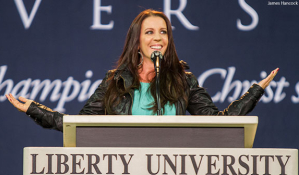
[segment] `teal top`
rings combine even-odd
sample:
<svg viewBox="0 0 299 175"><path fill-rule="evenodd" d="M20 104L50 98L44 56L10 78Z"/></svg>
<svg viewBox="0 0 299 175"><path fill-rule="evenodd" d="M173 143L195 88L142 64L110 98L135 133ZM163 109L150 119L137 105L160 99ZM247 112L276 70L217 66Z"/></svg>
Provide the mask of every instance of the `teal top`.
<svg viewBox="0 0 299 175"><path fill-rule="evenodd" d="M149 91L150 83L146 83L140 82L141 86L140 89L135 89L134 91L134 95L132 111L132 115L154 115L158 115L156 114L157 113L153 114L153 112L154 111L147 109L151 107L150 105L153 101L154 103L154 99ZM163 108L162 110L162 114L164 115L176 115L176 110L175 105L169 105L169 102L165 105L164 110L165 108L165 113L163 114Z"/></svg>

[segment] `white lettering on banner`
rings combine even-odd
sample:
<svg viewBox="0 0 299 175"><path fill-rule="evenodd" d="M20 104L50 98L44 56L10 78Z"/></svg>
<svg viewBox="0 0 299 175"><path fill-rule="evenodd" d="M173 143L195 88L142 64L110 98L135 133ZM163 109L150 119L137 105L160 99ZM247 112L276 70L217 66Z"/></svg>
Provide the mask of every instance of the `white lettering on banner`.
<svg viewBox="0 0 299 175"><path fill-rule="evenodd" d="M246 0L238 0L240 7L251 16L252 20L251 24L247 25L244 25L242 24L240 19L237 19L237 28L240 30L245 31L249 31L254 29L258 24L259 18L257 12L250 6L244 1Z"/></svg>
<svg viewBox="0 0 299 175"><path fill-rule="evenodd" d="M22 21L25 29L29 29L30 26L34 18L37 11L42 0L35 0L34 6L33 7L29 16L28 15L24 5L23 0L14 0L15 3L18 11L20 15Z"/></svg>
<svg viewBox="0 0 299 175"><path fill-rule="evenodd" d="M4 81L4 77L6 73L7 69L6 65L0 67L0 92L6 87L5 91L4 91L3 95L0 95L0 101L5 101L6 99L5 94L12 93L15 97L22 96L34 100L36 99L38 94L41 93L39 101L44 102L52 90L52 93L50 97L50 101L53 102L58 101L57 107L53 109L61 112L65 112L66 110L64 107L65 103L74 100L78 95L78 101L82 102L88 99L94 92L102 80L96 80L92 85L90 79L93 73L89 69L84 76L88 79L80 83L72 77L69 77L66 81L62 82L62 80L57 79L52 82L48 79L42 81L38 79L34 80L29 78L21 81L14 86L14 83L12 79L8 79ZM29 92L31 89L31 93Z"/></svg>
<svg viewBox="0 0 299 175"><path fill-rule="evenodd" d="M94 0L93 3L94 1L93 7L94 5L93 12L93 26L92 24L91 29L109 30L113 29L114 23L114 21L110 21L109 24L101 24L101 13L102 11L106 11L109 14L111 14L112 10L112 6L101 6L101 0Z"/></svg>
<svg viewBox="0 0 299 175"><path fill-rule="evenodd" d="M201 74L201 76L199 76L198 80L199 86L204 87L204 83L205 81L208 77L213 75L214 74L220 74L222 79L224 79L226 75L227 71L224 69L219 68L216 68L208 70ZM213 101L219 101L221 94L221 92L217 92L212 98Z"/></svg>
<svg viewBox="0 0 299 175"><path fill-rule="evenodd" d="M4 79L8 66L4 65L0 67L0 92L4 95L0 95L0 103L6 100L5 94L11 93L17 97L22 96L34 100L38 98L38 94L41 94L38 101L42 102L46 100L49 95L49 101L54 102L58 101L57 106L53 109L62 112L67 111L64 107L67 102L72 102L77 96L80 103L88 99L94 92L102 80L100 79L92 83L90 79L93 75L93 71L89 70L85 73L86 80L80 83L71 76L64 81L57 79L52 81L48 79L42 80L38 79L34 80L30 78L21 81L15 84L12 79ZM234 80L234 76L236 72L236 67L229 67L228 69L218 68L209 69L201 74L198 78L199 85L203 87L206 80L215 75L220 75L220 80L223 80L223 85L221 90L212 95L212 100L215 102L223 103L227 100L229 102L236 100L249 89L252 84L258 82L255 80ZM264 103L269 103L272 101L275 103L279 103L285 99L287 95L283 90L291 85L290 84L285 77L281 77L278 81L273 80L265 90L265 95L260 99ZM291 96L291 100L293 104L299 103L299 81L295 87L296 95ZM267 76L267 72L263 71L260 74L260 78L263 79Z"/></svg>
<svg viewBox="0 0 299 175"><path fill-rule="evenodd" d="M182 12L185 8L187 4L187 0L180 0L179 7L177 10L171 10L171 0L164 0L164 12L165 14L169 19L171 22L171 15L176 15L179 20L183 25L185 27L190 30L199 30L199 27L197 26L192 25L188 20L183 14ZM174 30L174 27L173 28Z"/></svg>
<svg viewBox="0 0 299 175"><path fill-rule="evenodd" d="M236 80L232 81L235 73L236 69L235 67L229 67L228 70L223 69L219 68L216 68L208 70L203 73L198 77L198 81L200 86L204 87L204 83L206 79L207 79L211 76L216 74L220 74L221 78L221 79L225 79L221 92L218 91L213 97L212 95L212 100L215 102L219 102L223 103L226 99L230 102L236 100L249 89L252 84L258 82L255 80L250 81L245 79L242 83L240 80ZM286 96L286 93L282 91L284 87L289 87L289 82L287 82L285 77L281 77L281 79L277 82L273 80L270 84L265 90L265 94L261 99L262 102L267 103L271 102L272 100L276 103L278 103L282 101ZM260 75L262 80L263 79L268 75L265 71L262 71ZM234 89L233 95L229 97L228 96L227 98L228 94ZM271 87L276 88L275 95Z"/></svg>
<svg viewBox="0 0 299 175"><path fill-rule="evenodd" d="M235 88L234 95L228 98L228 101L231 102L237 99L240 95L245 93L246 91L244 90L243 93L241 93L242 87L247 90L248 90L250 86L253 83L249 83L249 81L244 81L243 84L241 82L241 81L236 80L232 82L234 74L235 74L235 67L229 67L228 74L222 89L221 97L220 98L220 102L224 102L227 96L231 90Z"/></svg>
<svg viewBox="0 0 299 175"><path fill-rule="evenodd" d="M274 98L274 102L277 103L278 103L283 100L286 96L286 93L284 92L282 92L284 87L289 87L289 82L287 82L285 77L281 77L281 79L277 82L276 83L277 85L275 86L277 86Z"/></svg>
<svg viewBox="0 0 299 175"><path fill-rule="evenodd" d="M93 23L90 27L91 30L112 30L114 27L114 21L112 20L107 24L102 24L102 12L107 12L107 14L112 14L112 5L106 6L101 6L102 0L93 0ZM175 10L171 9L171 0L164 0L164 12L171 22L171 15L175 15L184 27L189 30L199 30L199 27L192 24L186 17L183 12L187 5L187 0L179 0L179 7ZM42 1L43 0L35 0L33 7L29 16L26 10L23 0L14 0L16 6L19 13L25 29L29 29L39 7ZM252 22L248 25L244 25L241 23L241 19L237 19L237 28L242 31L248 31L252 30L257 26L259 21L259 17L256 11L243 0L238 0L240 7L252 18ZM173 27L174 30L174 26Z"/></svg>
<svg viewBox="0 0 299 175"><path fill-rule="evenodd" d="M13 87L13 80L9 79L3 82L4 76L6 72L7 68L7 66L1 66L0 69L0 93L4 86L5 87L6 85L6 89L4 93L5 94L6 94L10 93ZM3 96L0 96L0 101L4 101L6 99L5 95L1 95Z"/></svg>
<svg viewBox="0 0 299 175"><path fill-rule="evenodd" d="M40 80L35 80L31 82L31 86L33 86L32 92L31 92L30 96L25 94L23 96L30 99L36 99L37 97L37 95L41 90L43 87L43 90L41 94L40 99L42 101L46 100L46 98L52 89L54 88L54 89L50 98L51 101L56 101L60 98L60 94L59 92L61 88L62 84L61 80L55 80L51 83L52 82L48 79L45 80L41 82ZM20 96L22 96L21 93Z"/></svg>
<svg viewBox="0 0 299 175"><path fill-rule="evenodd" d="M297 94L297 98L295 95L292 95L291 99L293 103L299 103L299 82L297 82L295 86L295 90Z"/></svg>

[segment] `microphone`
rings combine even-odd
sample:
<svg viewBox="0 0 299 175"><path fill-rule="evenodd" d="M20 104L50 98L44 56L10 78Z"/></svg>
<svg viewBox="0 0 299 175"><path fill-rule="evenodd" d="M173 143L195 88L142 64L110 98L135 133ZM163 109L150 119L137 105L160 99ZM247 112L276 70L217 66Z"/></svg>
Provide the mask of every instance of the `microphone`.
<svg viewBox="0 0 299 175"><path fill-rule="evenodd" d="M156 90L157 106L157 115L162 115L161 107L160 94L160 83L159 79L160 73L159 75L160 69L160 65L161 61L163 58L162 53L159 51L154 51L154 53L153 51L151 55L151 59L154 63L154 65L156 72Z"/></svg>
<svg viewBox="0 0 299 175"><path fill-rule="evenodd" d="M157 72L158 75L159 73L161 60L163 59L162 53L159 51L154 51L153 53L152 51L151 58L151 59L154 63L155 68Z"/></svg>

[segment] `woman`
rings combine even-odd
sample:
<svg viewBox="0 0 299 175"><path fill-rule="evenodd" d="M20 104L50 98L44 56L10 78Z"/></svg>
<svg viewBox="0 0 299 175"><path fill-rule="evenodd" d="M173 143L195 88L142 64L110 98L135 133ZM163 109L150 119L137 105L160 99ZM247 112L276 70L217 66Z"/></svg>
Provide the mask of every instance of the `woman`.
<svg viewBox="0 0 299 175"><path fill-rule="evenodd" d="M179 60L176 52L172 34L171 24L167 17L161 12L150 10L145 10L138 15L132 23L127 34L126 40L123 52L118 61L117 68L108 72L102 82L87 102L79 114L84 115L103 115L107 114L128 115L154 115L157 111L157 102L155 85L155 72L154 65L150 58L152 51L160 51L164 57L161 63L160 82L160 88L162 112L165 115L184 115L187 109L191 115L246 115L254 108L266 88L278 72L278 69L274 70L268 77L257 84L255 84L238 100L232 103L228 108L223 111L218 110L205 90L199 86L196 78L192 73L184 71L188 67L186 63ZM64 114L54 111L42 105L22 97L18 99L25 103L21 103L10 94L6 96L13 105L19 110L31 116L37 123L46 128L51 128L62 131L62 119Z"/></svg>

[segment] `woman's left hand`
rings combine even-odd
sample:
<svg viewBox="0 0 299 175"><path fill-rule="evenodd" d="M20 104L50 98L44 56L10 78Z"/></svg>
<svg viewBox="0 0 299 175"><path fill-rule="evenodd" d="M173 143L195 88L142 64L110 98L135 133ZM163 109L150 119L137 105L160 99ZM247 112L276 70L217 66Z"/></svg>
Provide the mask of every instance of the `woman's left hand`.
<svg viewBox="0 0 299 175"><path fill-rule="evenodd" d="M277 68L270 73L272 74L270 74L264 79L257 84L262 87L264 89L267 87L276 75L278 72L279 68Z"/></svg>

